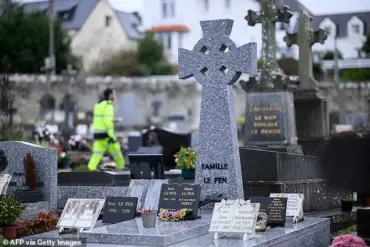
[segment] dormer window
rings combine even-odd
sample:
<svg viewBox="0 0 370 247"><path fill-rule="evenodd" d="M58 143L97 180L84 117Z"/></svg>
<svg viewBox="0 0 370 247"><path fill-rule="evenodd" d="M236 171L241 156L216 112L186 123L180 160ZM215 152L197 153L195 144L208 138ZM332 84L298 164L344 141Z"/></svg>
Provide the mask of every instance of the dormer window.
<svg viewBox="0 0 370 247"><path fill-rule="evenodd" d="M324 27L324 29L327 35L331 35L332 33L332 27L331 26L328 26Z"/></svg>
<svg viewBox="0 0 370 247"><path fill-rule="evenodd" d="M318 27L324 30L329 38L333 38L336 37L338 32L336 24L329 18L327 17L323 19Z"/></svg>
<svg viewBox="0 0 370 247"><path fill-rule="evenodd" d="M352 32L356 34L360 34L360 25L358 24L352 24L351 26Z"/></svg>
<svg viewBox="0 0 370 247"><path fill-rule="evenodd" d="M105 19L105 26L108 27L111 25L112 17L110 16L106 16Z"/></svg>
<svg viewBox="0 0 370 247"><path fill-rule="evenodd" d="M209 10L209 0L204 0L204 6L207 11Z"/></svg>
<svg viewBox="0 0 370 247"><path fill-rule="evenodd" d="M364 25L363 21L356 16L354 16L348 21L347 26L347 30L348 36L355 36L359 35L364 34Z"/></svg>

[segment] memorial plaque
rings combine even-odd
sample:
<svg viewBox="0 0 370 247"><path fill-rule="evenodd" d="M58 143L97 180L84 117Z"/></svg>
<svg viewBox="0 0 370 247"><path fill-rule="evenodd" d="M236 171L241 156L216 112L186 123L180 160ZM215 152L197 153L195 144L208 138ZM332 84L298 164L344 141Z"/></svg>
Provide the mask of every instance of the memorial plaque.
<svg viewBox="0 0 370 247"><path fill-rule="evenodd" d="M61 216L57 225L58 228L68 228L87 229L91 229L95 226L96 222L105 203L105 199L85 199L69 198L64 208Z"/></svg>
<svg viewBox="0 0 370 247"><path fill-rule="evenodd" d="M247 143L277 143L279 144L288 142L287 115L286 99L282 93L250 93L247 97L247 110L246 114L247 120L246 137Z"/></svg>
<svg viewBox="0 0 370 247"><path fill-rule="evenodd" d="M253 203L260 203L260 206L259 211L267 214L267 225L270 226L285 226L286 217L287 199L287 198L264 197L250 197L250 202Z"/></svg>
<svg viewBox="0 0 370 247"><path fill-rule="evenodd" d="M11 180L11 175L9 174L0 174L0 195L6 195L6 192L8 187Z"/></svg>
<svg viewBox="0 0 370 247"><path fill-rule="evenodd" d="M198 208L200 200L200 194L201 190L199 185L175 184L167 185L169 184L163 184L161 189L160 198L159 202L158 209L165 209L171 211L175 211L181 209L187 209L192 210L193 215L195 218L198 214Z"/></svg>
<svg viewBox="0 0 370 247"><path fill-rule="evenodd" d="M304 217L303 208L304 195L302 194L288 193L272 193L271 192L270 197L281 198L287 198L287 205L286 216L289 217L294 217L293 222L294 223L299 222L297 221L302 221Z"/></svg>
<svg viewBox="0 0 370 247"><path fill-rule="evenodd" d="M138 199L137 197L107 197L105 201L104 211L103 215L103 219L102 222L104 223L108 223L112 224L125 221L134 219L135 217L136 210Z"/></svg>
<svg viewBox="0 0 370 247"><path fill-rule="evenodd" d="M142 210L144 206L144 204L148 189L150 180L146 179L131 179L129 186L130 190L130 194L128 195L131 197L137 197L138 199L137 209L140 210Z"/></svg>
<svg viewBox="0 0 370 247"><path fill-rule="evenodd" d="M223 200L219 203L216 203L213 211L211 223L210 227L209 232L222 233L233 233L254 234L256 225L257 217L259 210L259 203L250 203L246 201L242 200Z"/></svg>

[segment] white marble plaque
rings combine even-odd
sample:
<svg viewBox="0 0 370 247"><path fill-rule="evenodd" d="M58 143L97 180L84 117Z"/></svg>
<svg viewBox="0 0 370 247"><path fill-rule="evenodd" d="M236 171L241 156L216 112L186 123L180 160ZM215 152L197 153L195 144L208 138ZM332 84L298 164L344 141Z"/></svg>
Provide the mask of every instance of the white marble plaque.
<svg viewBox="0 0 370 247"><path fill-rule="evenodd" d="M283 197L287 198L287 203L286 216L289 217L294 217L293 219L293 223L303 220L304 215L303 208L304 195L303 194L291 193L272 193L271 192L270 197Z"/></svg>
<svg viewBox="0 0 370 247"><path fill-rule="evenodd" d="M105 202L105 199L82 199L70 198L67 202L57 225L58 228L70 228L87 229L91 229L94 227Z"/></svg>
<svg viewBox="0 0 370 247"><path fill-rule="evenodd" d="M222 233L233 233L254 234L255 232L256 223L260 204L258 203L251 203L247 201L241 200L222 200L222 202L215 204L214 208L210 227L209 232Z"/></svg>
<svg viewBox="0 0 370 247"><path fill-rule="evenodd" d="M147 193L149 185L150 180L148 179L131 179L129 186L129 187L131 190L129 196L132 197L138 197L137 210L142 210L144 206L145 200Z"/></svg>
<svg viewBox="0 0 370 247"><path fill-rule="evenodd" d="M10 174L0 174L0 195L6 195L6 192L12 177Z"/></svg>

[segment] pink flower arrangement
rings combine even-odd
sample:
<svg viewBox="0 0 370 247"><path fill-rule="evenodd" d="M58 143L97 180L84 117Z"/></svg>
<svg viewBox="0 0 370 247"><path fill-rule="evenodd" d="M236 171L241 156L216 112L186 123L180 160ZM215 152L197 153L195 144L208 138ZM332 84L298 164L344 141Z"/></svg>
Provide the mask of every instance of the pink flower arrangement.
<svg viewBox="0 0 370 247"><path fill-rule="evenodd" d="M333 241L331 246L329 247L368 247L362 238L351 235L347 234L348 235L343 235L336 237Z"/></svg>
<svg viewBox="0 0 370 247"><path fill-rule="evenodd" d="M170 222L176 221L183 220L186 215L191 212L190 210L186 209L182 209L175 211L169 211L164 209L160 209L160 211L159 216L161 220L166 222L167 221L172 221Z"/></svg>

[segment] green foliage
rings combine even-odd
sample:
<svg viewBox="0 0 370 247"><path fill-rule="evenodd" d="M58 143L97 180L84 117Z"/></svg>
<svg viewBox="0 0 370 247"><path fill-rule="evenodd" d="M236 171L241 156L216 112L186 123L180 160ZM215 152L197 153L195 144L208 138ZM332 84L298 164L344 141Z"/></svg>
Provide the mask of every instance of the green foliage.
<svg viewBox="0 0 370 247"><path fill-rule="evenodd" d="M4 238L0 232L0 247L1 247L5 246L3 244Z"/></svg>
<svg viewBox="0 0 370 247"><path fill-rule="evenodd" d="M76 172L90 172L90 171L87 166L83 165L78 165L80 166L77 166L71 171Z"/></svg>
<svg viewBox="0 0 370 247"><path fill-rule="evenodd" d="M189 148L181 147L178 153L174 155L176 164L176 169L195 169L197 158L196 150L192 148L188 147Z"/></svg>
<svg viewBox="0 0 370 247"><path fill-rule="evenodd" d="M19 216L23 213L24 209L24 208L21 204L21 203L16 200L15 197L6 195L1 195L0 198L0 225L10 225L14 223Z"/></svg>
<svg viewBox="0 0 370 247"><path fill-rule="evenodd" d="M364 43L361 50L365 53L368 55L366 56L370 56L370 31L367 35L367 39Z"/></svg>
<svg viewBox="0 0 370 247"><path fill-rule="evenodd" d="M0 57L7 57L11 66L10 73L39 73L44 64L44 59L49 56L49 19L47 13L40 12L26 13L23 11L23 7L9 1L2 5L4 10L0 17ZM78 65L78 59L71 54L70 49L70 39L68 35L62 28L60 19L56 19L54 28L55 42L56 72L58 73L67 67L67 64L71 64L76 68Z"/></svg>
<svg viewBox="0 0 370 247"><path fill-rule="evenodd" d="M147 34L138 43L137 51L130 51L122 50L96 62L92 67L90 72L95 75L104 75L127 76L138 76L161 75L170 75L175 74L175 69L166 59L164 55L164 50L162 44L157 40L155 38L153 34Z"/></svg>
<svg viewBox="0 0 370 247"><path fill-rule="evenodd" d="M354 201L353 195L351 194L347 196L342 200L345 201Z"/></svg>
<svg viewBox="0 0 370 247"><path fill-rule="evenodd" d="M260 69L262 68L263 61L262 58L259 58L257 61L257 68Z"/></svg>
<svg viewBox="0 0 370 247"><path fill-rule="evenodd" d="M322 68L322 65L319 63L313 63L312 69L313 71L313 75L316 80L321 80L324 76L324 72Z"/></svg>
<svg viewBox="0 0 370 247"><path fill-rule="evenodd" d="M324 60L334 60L334 51L328 51L324 54L323 59ZM338 49L337 51L338 59L343 59L343 55L342 54Z"/></svg>
<svg viewBox="0 0 370 247"><path fill-rule="evenodd" d="M352 68L350 69L341 69L340 72L340 77L342 80L355 81L366 81L370 80L370 68Z"/></svg>

